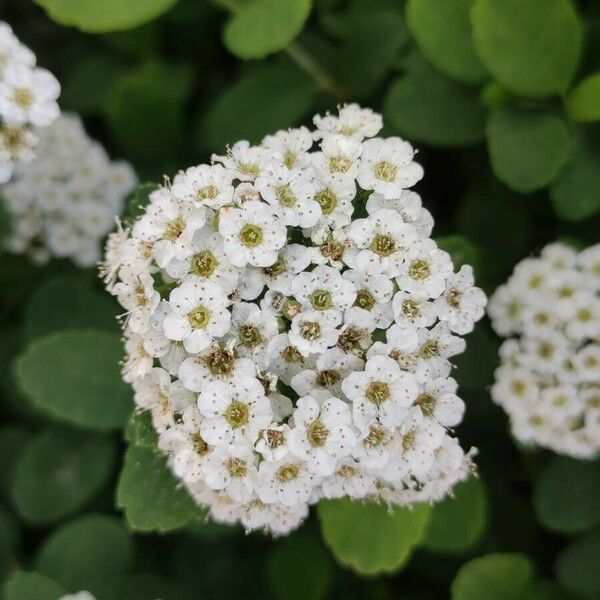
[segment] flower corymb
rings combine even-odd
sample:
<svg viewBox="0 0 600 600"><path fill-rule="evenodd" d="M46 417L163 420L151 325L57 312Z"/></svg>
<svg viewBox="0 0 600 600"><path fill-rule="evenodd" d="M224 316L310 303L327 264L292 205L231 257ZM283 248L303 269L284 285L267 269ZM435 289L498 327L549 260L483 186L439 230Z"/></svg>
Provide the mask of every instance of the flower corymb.
<svg viewBox="0 0 600 600"><path fill-rule="evenodd" d="M455 274L451 259L430 237L434 220L411 188L424 174L409 143L399 138L378 138L382 116L353 104L339 108L339 115L316 116L314 133L304 127L275 133L256 146L241 140L207 165L191 167L151 194L142 216L110 237L103 271L108 289L128 311L123 321L126 344L123 378L132 384L139 410L148 410L171 469L199 504L208 506L213 519L284 534L297 527L320 498L353 497L403 505L440 500L472 470L471 452L464 453L450 429L460 423L465 408L451 374L451 358L465 349L463 337L483 315L486 297L474 284L472 268L464 266Z"/></svg>
<svg viewBox="0 0 600 600"><path fill-rule="evenodd" d="M500 349L501 365L496 371L492 397L509 415L513 434L521 443L537 445L577 458L592 459L600 453L600 244L577 252L565 244L555 243L544 247L539 258L526 258L517 265L507 283L499 287L490 300L488 311L497 334L511 338L505 341Z"/></svg>

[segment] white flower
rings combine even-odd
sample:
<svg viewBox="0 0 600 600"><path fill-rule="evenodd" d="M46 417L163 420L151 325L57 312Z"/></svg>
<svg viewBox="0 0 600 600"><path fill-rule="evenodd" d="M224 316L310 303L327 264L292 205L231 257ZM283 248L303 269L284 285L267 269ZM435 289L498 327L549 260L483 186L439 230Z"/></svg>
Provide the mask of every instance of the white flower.
<svg viewBox="0 0 600 600"><path fill-rule="evenodd" d="M355 306L370 312L378 329L387 329L394 319L391 301L394 289L392 281L384 275L371 274L355 269L349 269L343 273L343 276L353 282L356 292Z"/></svg>
<svg viewBox="0 0 600 600"><path fill-rule="evenodd" d="M305 369L310 363L306 356L302 354L298 348L287 333L282 333L273 338L269 344L267 349L270 359L269 370L276 374L286 385L290 385L293 376Z"/></svg>
<svg viewBox="0 0 600 600"><path fill-rule="evenodd" d="M95 600L95 598L90 592L86 591L81 591L74 594L69 594L61 597L59 600Z"/></svg>
<svg viewBox="0 0 600 600"><path fill-rule="evenodd" d="M311 157L314 165L320 171L345 178L354 179L358 169L358 165L362 150L362 144L355 139L345 136L337 134L330 134L323 136L321 143L321 152L314 152Z"/></svg>
<svg viewBox="0 0 600 600"><path fill-rule="evenodd" d="M233 177L243 182L248 181L254 181L271 163L274 154L268 149L258 146L251 146L248 141L243 140L235 143L228 151L227 155L223 156L213 155L212 160L223 164L229 171Z"/></svg>
<svg viewBox="0 0 600 600"><path fill-rule="evenodd" d="M282 248L279 252L277 260L270 266L263 268L266 284L270 289L281 293L285 295L291 295L292 291L292 283L296 276L307 268L311 262L309 249L302 245L298 244L289 244Z"/></svg>
<svg viewBox="0 0 600 600"><path fill-rule="evenodd" d="M289 169L296 167L305 167L309 162L309 156L308 152L313 144L313 139L309 130L305 127L301 127L296 129L281 130L273 135L267 135L262 141L262 145L269 150Z"/></svg>
<svg viewBox="0 0 600 600"><path fill-rule="evenodd" d="M376 477L364 469L361 464L350 458L347 458L339 464L333 474L325 478L321 484L325 498L338 498L346 496L355 499L361 499L372 493L376 483Z"/></svg>
<svg viewBox="0 0 600 600"><path fill-rule="evenodd" d="M223 237L225 251L231 262L238 267L243 267L248 264L259 267L268 267L277 261L277 251L284 246L286 239L286 228L270 206L261 202L252 200L243 204L241 208L226 207L219 212L219 231Z"/></svg>
<svg viewBox="0 0 600 600"><path fill-rule="evenodd" d="M260 365L264 363L267 355L266 351L269 343L279 332L278 323L273 314L260 309L256 304L242 302L235 305L232 310L230 336L235 341L236 347L240 355L252 358Z"/></svg>
<svg viewBox="0 0 600 600"><path fill-rule="evenodd" d="M331 322L331 319L322 311L313 310L301 313L293 318L289 335L289 340L292 345L297 348L301 355L306 357L314 353L319 353L335 345L339 336L339 332Z"/></svg>
<svg viewBox="0 0 600 600"><path fill-rule="evenodd" d="M457 384L455 380L451 378L438 378L423 385L413 403L413 405L419 407L424 417L433 418L445 427L453 427L461 422L465 408L464 403L456 394L457 388Z"/></svg>
<svg viewBox="0 0 600 600"><path fill-rule="evenodd" d="M331 397L326 400L321 404L311 396L304 396L297 401L295 410L293 414L294 426L289 436L289 446L291 454L306 461L309 468L318 475L329 475L333 473L338 462L350 453L356 442L356 436L350 426L352 420L350 410L347 404L341 400Z"/></svg>
<svg viewBox="0 0 600 600"><path fill-rule="evenodd" d="M252 451L248 446L233 444L217 446L209 456L204 467L205 481L211 489L227 494L231 499L237 502L248 502L252 498L256 485L257 471Z"/></svg>
<svg viewBox="0 0 600 600"><path fill-rule="evenodd" d="M366 137L372 137L376 135L383 126L382 117L370 109L363 109L357 104L353 103L339 107L339 116L333 116L328 113L324 116L317 115L312 119L317 129L314 133L315 139L319 139L325 135L334 133L351 137L360 141Z"/></svg>
<svg viewBox="0 0 600 600"><path fill-rule="evenodd" d="M129 326L134 333L141 333L148 330L150 326L150 319L151 315L158 306L160 301L160 294L154 290L154 282L150 273L132 274L128 269L122 269L120 275L122 280L113 286L113 293L118 299L121 305L128 310L127 321Z"/></svg>
<svg viewBox="0 0 600 600"><path fill-rule="evenodd" d="M417 295L403 291L398 291L393 298L392 306L396 323L402 326L430 327L436 321L437 313L436 307L430 299Z"/></svg>
<svg viewBox="0 0 600 600"><path fill-rule="evenodd" d="M216 209L232 203L234 188L232 184L233 175L221 165L202 165L195 167L191 167L184 172L180 172L173 180L172 192L175 197L188 201L195 202Z"/></svg>
<svg viewBox="0 0 600 600"><path fill-rule="evenodd" d="M287 506L308 503L315 486L320 478L308 469L307 463L289 455L287 457L277 461L263 461L259 467L257 493L261 501L268 504L280 503Z"/></svg>

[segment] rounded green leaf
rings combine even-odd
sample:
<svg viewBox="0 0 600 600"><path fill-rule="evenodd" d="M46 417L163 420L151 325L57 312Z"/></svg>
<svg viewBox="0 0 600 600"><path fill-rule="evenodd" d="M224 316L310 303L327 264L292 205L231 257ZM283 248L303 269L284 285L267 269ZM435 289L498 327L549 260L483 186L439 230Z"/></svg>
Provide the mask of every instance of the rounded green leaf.
<svg viewBox="0 0 600 600"><path fill-rule="evenodd" d="M39 573L19 571L4 585L4 591L3 600L60 600L68 591L57 582Z"/></svg>
<svg viewBox="0 0 600 600"><path fill-rule="evenodd" d="M515 600L520 599L532 576L532 567L530 561L524 554L494 553L469 561L460 568L451 586L451 600Z"/></svg>
<svg viewBox="0 0 600 600"><path fill-rule="evenodd" d="M571 136L568 124L559 113L548 111L526 111L507 106L498 106L491 111L487 126L487 139L492 167L496 176L509 187L521 193L528 193L546 186L553 180L568 158L571 148Z"/></svg>
<svg viewBox="0 0 600 600"><path fill-rule="evenodd" d="M114 463L116 449L113 439L60 428L54 428L38 435L20 455L16 467L13 484L13 495L16 508L22 517L29 522L37 524L51 523L66 517L80 509L97 493L110 477Z"/></svg>
<svg viewBox="0 0 600 600"><path fill-rule="evenodd" d="M562 93L567 89L578 63L582 42L581 24L570 0L475 0L472 12L473 35L476 51L486 67L503 86L517 94L533 97L542 97Z"/></svg>
<svg viewBox="0 0 600 600"><path fill-rule="evenodd" d="M600 593L600 570L598 566L598 560L600 556L600 531L597 530L573 542L562 551L557 558L555 568L558 580L567 588L577 593L591 595Z"/></svg>
<svg viewBox="0 0 600 600"><path fill-rule="evenodd" d="M117 505L124 509L127 522L131 529L142 531L155 531L164 532L185 526L200 513L193 500L175 479L168 469L164 458L150 449L131 445L126 452L117 488Z"/></svg>
<svg viewBox="0 0 600 600"><path fill-rule="evenodd" d="M569 94L566 101L567 110L569 115L573 120L581 122L587 122L600 120L600 73L596 73L587 77L579 83Z"/></svg>
<svg viewBox="0 0 600 600"><path fill-rule="evenodd" d="M11 493L15 469L18 457L27 446L31 439L32 435L28 429L20 425L13 423L7 423L0 428L0 498L8 503L12 503Z"/></svg>
<svg viewBox="0 0 600 600"><path fill-rule="evenodd" d="M418 505L411 510L398 507L390 510L385 504L354 502L348 499L340 500L321 500L318 505L318 512L324 541L339 562L362 575L371 575L394 572L406 563L414 546L419 543L425 532L431 509L428 505Z"/></svg>
<svg viewBox="0 0 600 600"><path fill-rule="evenodd" d="M578 221L589 217L600 211L600 149L585 142L579 142L575 147L569 160L550 188L550 196L555 212L559 218L570 221Z"/></svg>
<svg viewBox="0 0 600 600"><path fill-rule="evenodd" d="M157 433L152 423L151 415L150 411L139 412L134 409L127 423L125 430L125 440L136 446L151 449L157 448Z"/></svg>
<svg viewBox="0 0 600 600"><path fill-rule="evenodd" d="M312 6L312 0L249 0L240 5L226 26L224 33L224 43L232 53L243 59L258 59L283 49L300 33L310 13Z"/></svg>
<svg viewBox="0 0 600 600"><path fill-rule="evenodd" d="M484 487L479 479L472 477L456 486L451 497L447 497L444 501L433 506L425 535L420 545L431 551L440 552L461 552L467 550L479 540L485 528L487 512L486 500Z"/></svg>
<svg viewBox="0 0 600 600"><path fill-rule="evenodd" d="M410 139L438 146L458 146L476 143L484 138L485 113L474 90L443 76L422 60L412 61L406 75L396 80L391 86L385 100L383 110L385 120L389 127Z"/></svg>
<svg viewBox="0 0 600 600"><path fill-rule="evenodd" d="M96 588L104 579L126 572L129 568L133 555L133 540L119 519L102 515L86 515L57 529L47 538L42 546L37 559L36 567L39 572L51 577L69 589L75 590Z"/></svg>
<svg viewBox="0 0 600 600"><path fill-rule="evenodd" d="M267 565L267 572L268 582L274 596L282 600L320 600L326 597L332 578L331 560L319 540L309 532L302 530L277 542L270 552ZM302 562L302 569L298 569L298 561L301 556Z"/></svg>
<svg viewBox="0 0 600 600"><path fill-rule="evenodd" d="M534 494L534 506L538 520L546 527L552 530L562 532L576 532L583 531L600 523L600 463L579 461L563 457L555 457L544 470L536 483Z"/></svg>
<svg viewBox="0 0 600 600"><path fill-rule="evenodd" d="M406 6L406 16L409 29L416 39L424 55L439 69L450 77L472 84L480 83L486 79L487 74L474 50L471 31L470 13L474 0L409 0Z"/></svg>
<svg viewBox="0 0 600 600"><path fill-rule="evenodd" d="M119 363L123 349L118 335L98 330L73 330L53 333L32 342L17 361L16 372L21 387L37 406L56 419L73 425L96 430L108 430L117 428L123 425L131 411L131 390L121 379Z"/></svg>
<svg viewBox="0 0 600 600"><path fill-rule="evenodd" d="M95 0L34 0L46 10L51 18L62 25L76 27L86 32L99 33L133 28L156 18L176 4L178 0L105 0L100 1Z"/></svg>

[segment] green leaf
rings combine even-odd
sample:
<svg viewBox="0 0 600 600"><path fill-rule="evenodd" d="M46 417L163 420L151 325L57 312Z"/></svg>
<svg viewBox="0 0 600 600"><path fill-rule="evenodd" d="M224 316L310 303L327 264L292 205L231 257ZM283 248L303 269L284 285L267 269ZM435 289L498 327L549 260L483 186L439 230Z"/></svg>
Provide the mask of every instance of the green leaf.
<svg viewBox="0 0 600 600"><path fill-rule="evenodd" d="M155 449L157 445L157 434L152 423L150 411L140 412L134 410L131 415L127 423L125 430L125 439L130 443L141 448Z"/></svg>
<svg viewBox="0 0 600 600"><path fill-rule="evenodd" d="M474 50L471 31L470 13L474 0L409 0L406 6L407 23L411 32L416 39L424 55L441 71L451 77L467 83L476 84L481 83L487 78L487 74Z"/></svg>
<svg viewBox="0 0 600 600"><path fill-rule="evenodd" d="M108 580L97 596L98 600L147 600L157 598L164 600L187 600L199 598L197 589L192 589L184 583L153 573L142 573L138 574L124 575Z"/></svg>
<svg viewBox="0 0 600 600"><path fill-rule="evenodd" d="M126 452L117 490L117 505L124 509L127 521L131 529L139 531L153 531L164 532L183 527L201 513L190 496L180 486L168 469L164 458L151 450L143 447L130 446Z"/></svg>
<svg viewBox="0 0 600 600"><path fill-rule="evenodd" d="M600 149L589 142L580 141L575 147L569 160L550 188L550 196L555 212L559 218L569 221L579 221L595 214L600 210Z"/></svg>
<svg viewBox="0 0 600 600"><path fill-rule="evenodd" d="M73 330L53 333L33 341L19 358L16 367L16 373L21 387L37 406L56 419L77 426L100 431L115 429L123 425L131 411L131 389L121 380L119 364L123 349L118 335L98 330Z"/></svg>
<svg viewBox="0 0 600 600"><path fill-rule="evenodd" d="M581 24L570 0L475 0L472 12L473 36L475 47L479 57L486 67L503 86L517 94L532 97L542 97L562 93L567 89L577 66L582 44L582 31Z"/></svg>
<svg viewBox="0 0 600 600"><path fill-rule="evenodd" d="M498 106L491 111L487 126L487 139L491 162L495 174L501 181L518 192L527 193L545 187L554 179L569 157L571 146L571 134L567 121L559 114L552 111L527 111L507 106Z"/></svg>
<svg viewBox="0 0 600 600"><path fill-rule="evenodd" d="M600 73L594 73L578 83L576 87L570 91L566 101L567 112L573 120L581 122L588 122L600 120Z"/></svg>
<svg viewBox="0 0 600 600"><path fill-rule="evenodd" d="M583 531L600 523L600 462L585 462L563 457L555 457L544 470L536 483L534 494L534 506L537 517L541 524L551 530L570 533Z"/></svg>
<svg viewBox="0 0 600 600"><path fill-rule="evenodd" d="M598 569L598 558L600 554L600 531L597 530L573 542L560 552L557 558L555 568L558 580L567 588L577 593L591 595L600 593L600 569Z"/></svg>
<svg viewBox="0 0 600 600"><path fill-rule="evenodd" d="M75 27L89 33L100 33L133 28L156 18L176 4L178 0L129 0L125 3L121 0L103 0L99 2L95 0L35 0L35 2L44 8L51 18L62 25Z"/></svg>
<svg viewBox="0 0 600 600"><path fill-rule="evenodd" d="M451 497L447 497L444 501L433 506L424 538L420 545L429 550L437 552L462 552L473 546L480 538L485 528L487 513L485 490L480 480L472 476L470 479L456 486Z"/></svg>
<svg viewBox="0 0 600 600"><path fill-rule="evenodd" d="M354 502L348 499L339 500L321 500L318 505L318 513L325 543L333 553L338 562L362 575L371 575L394 572L406 563L414 546L421 540L425 532L430 512L430 506L419 504L412 510L396 507L391 511L385 504Z"/></svg>
<svg viewBox="0 0 600 600"><path fill-rule="evenodd" d="M329 557L319 540L305 529L277 542L270 552L267 564L267 575L269 585L275 597L285 600L320 600L326 597L331 584L332 574L331 562ZM302 557L302 569L298 569L298 559Z"/></svg>
<svg viewBox="0 0 600 600"><path fill-rule="evenodd" d="M51 577L71 590L95 589L104 579L125 573L129 569L133 555L133 540L120 521L114 517L90 514L70 522L57 529L44 542L37 558L36 567L39 572Z"/></svg>
<svg viewBox="0 0 600 600"><path fill-rule="evenodd" d="M439 248L449 253L453 262L455 270L459 270L462 265L469 265L473 267L476 274L480 258L480 249L471 241L465 237L460 235L455 234L435 239Z"/></svg>
<svg viewBox="0 0 600 600"><path fill-rule="evenodd" d="M392 84L385 99L383 110L384 117L389 127L410 139L438 146L459 146L473 144L484 138L485 113L474 90L445 77L435 70L423 60L419 59L410 63L407 73Z"/></svg>
<svg viewBox="0 0 600 600"><path fill-rule="evenodd" d="M119 311L118 305L107 294L96 291L84 280L69 276L60 276L43 281L33 294L25 314L25 337L30 340L58 330L93 327L98 329L110 331L116 334L120 331L115 317Z"/></svg>
<svg viewBox="0 0 600 600"><path fill-rule="evenodd" d="M105 109L112 133L123 150L132 156L144 160L166 160L176 153L184 138L184 105L191 91L193 80L193 71L187 66L150 61L139 66L119 79L112 87L108 95Z"/></svg>
<svg viewBox="0 0 600 600"><path fill-rule="evenodd" d="M138 185L138 186L129 197L127 202L126 219L129 223L133 223L137 218L143 214L146 206L149 202L149 197L152 192L159 188L158 184L150 182L145 182Z"/></svg>
<svg viewBox="0 0 600 600"><path fill-rule="evenodd" d="M578 600L570 594L566 592L564 588L554 581L549 579L539 578L538 579L531 581L523 593L519 598L519 600Z"/></svg>
<svg viewBox="0 0 600 600"><path fill-rule="evenodd" d="M532 567L528 558L523 554L497 553L486 555L468 562L461 567L452 583L451 592L452 600L517 600L525 590L532 576Z"/></svg>
<svg viewBox="0 0 600 600"><path fill-rule="evenodd" d="M222 151L227 143L232 143L245 138L251 142L259 142L263 136L278 129L291 127L298 123L311 108L316 94L316 89L312 81L287 61L266 65L260 65L250 70L239 80L224 91L204 116L198 134L202 147ZM272 101L274 94L278 98L277 102Z"/></svg>
<svg viewBox="0 0 600 600"><path fill-rule="evenodd" d="M0 505L0 581L5 580L7 575L17 566L15 555L16 547L19 542L19 534L16 522L13 516Z"/></svg>
<svg viewBox="0 0 600 600"><path fill-rule="evenodd" d="M3 592L3 600L60 600L68 591L55 581L45 576L35 572L29 572L19 571L5 584Z"/></svg>
<svg viewBox="0 0 600 600"><path fill-rule="evenodd" d="M107 481L111 474L115 458L116 449L113 438L88 434L60 428L53 428L38 435L22 453L17 462L13 485L13 496L17 510L26 521L36 524L52 523L70 515L81 509L100 489Z"/></svg>
<svg viewBox="0 0 600 600"><path fill-rule="evenodd" d="M224 43L232 53L243 59L259 59L285 48L301 31L310 13L312 6L312 0L249 0L240 6L227 24L224 31Z"/></svg>
<svg viewBox="0 0 600 600"><path fill-rule="evenodd" d="M11 493L16 463L19 456L31 439L31 434L26 428L14 423L9 423L0 427L0 496L5 502L12 503Z"/></svg>

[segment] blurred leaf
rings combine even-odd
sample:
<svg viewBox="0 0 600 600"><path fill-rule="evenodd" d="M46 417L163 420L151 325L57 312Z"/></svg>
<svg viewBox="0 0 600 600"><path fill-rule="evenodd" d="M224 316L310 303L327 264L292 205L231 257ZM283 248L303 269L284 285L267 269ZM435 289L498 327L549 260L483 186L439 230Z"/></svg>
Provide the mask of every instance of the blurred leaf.
<svg viewBox="0 0 600 600"><path fill-rule="evenodd" d="M263 136L278 129L291 127L298 123L311 108L316 94L316 89L312 81L287 61L266 65L260 65L251 69L240 79L223 92L204 116L198 132L199 143L202 147L221 152L227 143L232 143L245 138L254 143L260 141ZM273 95L277 96L277 102L273 102Z"/></svg>
<svg viewBox="0 0 600 600"><path fill-rule="evenodd" d="M42 524L54 522L70 515L81 509L102 487L110 476L114 463L116 449L113 439L107 437L81 433L71 430L53 428L39 434L23 452L19 457L14 478L13 493L16 509L26 521L36 524Z"/></svg>
<svg viewBox="0 0 600 600"><path fill-rule="evenodd" d="M301 31L310 13L312 6L312 0L248 0L240 5L235 11L224 31L224 43L232 53L243 59L259 59L285 48Z"/></svg>
<svg viewBox="0 0 600 600"><path fill-rule="evenodd" d="M168 469L164 458L151 450L142 447L130 446L127 450L117 488L117 505L124 510L128 524L132 530L165 532L185 526L200 513L193 500L175 479Z"/></svg>
<svg viewBox="0 0 600 600"><path fill-rule="evenodd" d="M125 152L142 160L150 160L165 159L176 153L184 135L184 120L183 107L192 89L193 71L187 66L151 61L142 64L119 79L111 88L106 103L106 113L113 135Z"/></svg>
<svg viewBox="0 0 600 600"><path fill-rule="evenodd" d="M439 238L436 238L436 242L439 248L449 253L452 259L456 272L465 264L473 266L476 275L480 260L479 256L480 252L479 248L468 239L463 236L454 234Z"/></svg>
<svg viewBox="0 0 600 600"><path fill-rule="evenodd" d="M572 595L567 592L558 584L554 580L539 578L530 582L530 583L518 600L577 600Z"/></svg>
<svg viewBox="0 0 600 600"><path fill-rule="evenodd" d="M496 553L486 555L468 562L461 567L452 584L452 600L515 600L520 599L532 576L532 568L530 560L523 554Z"/></svg>
<svg viewBox="0 0 600 600"><path fill-rule="evenodd" d="M420 58L409 63L407 73L392 84L385 99L383 110L384 117L389 127L410 139L438 146L457 146L473 144L483 139L485 113L474 90L462 84L453 81L442 75Z"/></svg>
<svg viewBox="0 0 600 600"><path fill-rule="evenodd" d="M19 424L13 423L7 423L0 428L0 493L3 500L10 503L12 502L11 494L13 478L18 457L23 450L28 444L32 435L26 428Z"/></svg>
<svg viewBox="0 0 600 600"><path fill-rule="evenodd" d="M582 41L581 25L570 0L475 0L472 12L473 36L475 47L481 61L502 85L517 94L534 97L542 97L565 92L578 64Z"/></svg>
<svg viewBox="0 0 600 600"><path fill-rule="evenodd" d="M451 497L447 497L444 501L433 505L430 517L424 537L420 545L428 550L436 552L462 552L473 546L480 539L486 524L487 510L485 492L483 485L479 479L472 477L456 486Z"/></svg>
<svg viewBox="0 0 600 600"><path fill-rule="evenodd" d="M31 572L19 571L9 580L5 583L3 593L4 591L3 600L60 600L68 591L55 581L45 576L35 572Z"/></svg>
<svg viewBox="0 0 600 600"><path fill-rule="evenodd" d="M125 3L121 0L104 0L100 3L96 0L33 0L46 10L51 18L62 25L76 27L86 32L99 33L132 28L156 18L171 8L179 0L129 0Z"/></svg>
<svg viewBox="0 0 600 600"><path fill-rule="evenodd" d="M589 462L579 461L564 457L555 457L546 467L536 483L534 494L534 506L538 520L549 529L561 532L580 532L600 523L600 462Z"/></svg>
<svg viewBox="0 0 600 600"><path fill-rule="evenodd" d="M498 106L491 111L487 126L487 139L491 162L495 175L508 186L521 193L527 193L544 187L552 181L567 160L571 149L571 136L568 124L559 113L548 111L527 111L507 106Z"/></svg>
<svg viewBox="0 0 600 600"><path fill-rule="evenodd" d="M472 84L482 83L488 76L474 50L471 30L470 13L474 0L408 0L406 7L407 22L423 53L436 67L450 77Z"/></svg>
<svg viewBox="0 0 600 600"><path fill-rule="evenodd" d="M600 73L594 73L578 83L576 87L570 91L566 101L566 106L568 114L573 120L581 122L587 122L600 120Z"/></svg>
<svg viewBox="0 0 600 600"><path fill-rule="evenodd" d="M30 340L58 330L91 327L118 333L119 329L116 318L119 307L108 295L95 290L84 280L71 276L59 276L43 281L32 295L25 316L25 337Z"/></svg>
<svg viewBox="0 0 600 600"><path fill-rule="evenodd" d="M127 423L125 430L125 438L129 443L142 448L155 449L157 445L157 434L152 423L150 411L140 412L134 410L131 415Z"/></svg>
<svg viewBox="0 0 600 600"><path fill-rule="evenodd" d="M16 371L20 385L34 403L52 417L76 426L100 431L114 429L123 425L131 411L131 389L121 380L119 364L123 349L118 335L98 330L89 329L56 332L35 340L18 359Z"/></svg>
<svg viewBox="0 0 600 600"><path fill-rule="evenodd" d="M392 510L382 503L354 502L346 498L338 500L321 500L318 504L318 513L321 523L322 534L326 544L340 563L362 575L371 575L394 572L406 563L414 546L419 543L425 532L430 513L430 506L420 504L411 509L396 507Z"/></svg>
<svg viewBox="0 0 600 600"><path fill-rule="evenodd" d="M123 575L107 581L97 596L98 600L148 600L156 598L163 600L189 600L198 598L195 590L191 589L184 584L164 576L152 573L141 573L139 574Z"/></svg>
<svg viewBox="0 0 600 600"><path fill-rule="evenodd" d="M329 557L319 540L305 529L277 542L272 548L268 558L267 567L267 573L269 585L274 595L282 600L320 600L326 597L331 584L332 576L332 565ZM302 560L302 569L298 568L298 560Z"/></svg>
<svg viewBox="0 0 600 600"><path fill-rule="evenodd" d="M575 147L568 162L553 183L550 189L550 197L556 213L559 218L571 221L578 221L589 217L600 211L600 149L589 142L581 141Z"/></svg>
<svg viewBox="0 0 600 600"><path fill-rule="evenodd" d="M144 209L149 202L149 197L152 192L159 188L158 184L150 182L145 182L138 185L138 186L129 197L127 203L127 207L125 215L127 222L132 223L140 216L144 213Z"/></svg>
<svg viewBox="0 0 600 600"><path fill-rule="evenodd" d="M598 559L600 555L600 531L596 530L573 542L560 552L557 558L555 567L558 580L566 587L574 592L589 595L600 594L600 570L598 566Z"/></svg>
<svg viewBox="0 0 600 600"><path fill-rule="evenodd" d="M37 558L36 567L39 572L53 578L70 590L95 589L104 579L126 572L131 564L133 555L133 540L120 521L113 517L89 514L70 522L55 530L44 542Z"/></svg>
<svg viewBox="0 0 600 600"><path fill-rule="evenodd" d="M7 574L11 572L17 565L15 558L15 553L19 538L19 533L17 527L16 521L13 516L0 505L0 581L6 579Z"/></svg>

